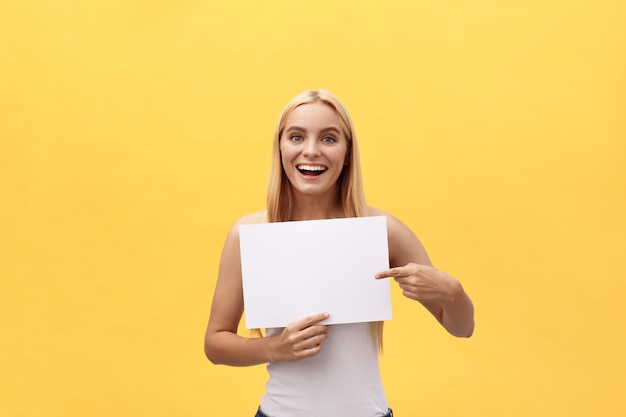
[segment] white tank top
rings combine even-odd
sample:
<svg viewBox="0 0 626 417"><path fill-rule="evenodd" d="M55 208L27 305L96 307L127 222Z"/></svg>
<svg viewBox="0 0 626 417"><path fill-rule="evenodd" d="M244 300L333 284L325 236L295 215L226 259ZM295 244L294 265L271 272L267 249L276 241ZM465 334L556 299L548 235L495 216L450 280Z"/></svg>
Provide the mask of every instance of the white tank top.
<svg viewBox="0 0 626 417"><path fill-rule="evenodd" d="M267 365L269 379L266 384L266 391L261 400L261 411L269 417L380 417L387 414L388 408L380 377L377 348L371 336L369 323L330 325L327 339L322 345L322 350L315 356L294 362L272 362ZM283 329L267 329L267 336L279 334Z"/></svg>

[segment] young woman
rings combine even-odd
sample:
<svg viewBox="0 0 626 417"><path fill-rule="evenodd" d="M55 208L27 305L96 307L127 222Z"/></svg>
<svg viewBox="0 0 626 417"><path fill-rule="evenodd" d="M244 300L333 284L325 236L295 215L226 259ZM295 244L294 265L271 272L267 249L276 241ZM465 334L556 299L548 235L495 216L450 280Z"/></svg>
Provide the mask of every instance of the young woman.
<svg viewBox="0 0 626 417"><path fill-rule="evenodd" d="M378 354L382 341L382 323L361 323L326 326L321 323L330 316L323 312L297 321L284 328L266 330L265 337L243 337L236 333L244 310L239 245L239 226L244 224L370 216L386 216L387 220L390 269L377 273L373 279L394 278L406 297L419 302L455 337L470 337L474 328L474 314L472 302L457 279L433 267L423 246L411 230L396 218L382 211L366 205L362 185L357 143L354 128L348 112L338 99L326 90L305 91L293 99L282 112L274 137L272 170L270 178L266 210L244 216L233 225L227 237L221 259L218 278L205 337L205 352L211 363L235 366L247 366L267 363L269 379L256 417L382 417L391 415L381 383L378 361Z"/></svg>

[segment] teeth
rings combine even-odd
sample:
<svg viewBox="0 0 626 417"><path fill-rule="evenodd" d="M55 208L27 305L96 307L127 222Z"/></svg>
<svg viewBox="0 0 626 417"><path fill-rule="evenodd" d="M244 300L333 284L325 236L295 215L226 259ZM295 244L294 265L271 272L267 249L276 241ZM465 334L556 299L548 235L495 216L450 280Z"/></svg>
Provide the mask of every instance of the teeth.
<svg viewBox="0 0 626 417"><path fill-rule="evenodd" d="M300 170L315 171L325 171L326 169L325 167L321 166L303 165L299 165L296 167Z"/></svg>

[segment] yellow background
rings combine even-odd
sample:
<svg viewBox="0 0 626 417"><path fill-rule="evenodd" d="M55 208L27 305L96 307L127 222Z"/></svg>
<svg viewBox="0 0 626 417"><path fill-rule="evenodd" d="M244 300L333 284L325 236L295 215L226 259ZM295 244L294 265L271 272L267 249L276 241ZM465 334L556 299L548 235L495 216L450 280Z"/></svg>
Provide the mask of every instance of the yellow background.
<svg viewBox="0 0 626 417"><path fill-rule="evenodd" d="M213 367L203 356L203 338L223 240L232 221L247 212L263 209L273 127L284 104L303 89L323 87L335 92L351 110L360 140L368 202L398 216L419 235L437 266L460 278L475 302L477 326L474 337L466 341L448 336L423 309L393 291L394 319L387 324L382 370L388 397L398 416L623 416L626 362L624 354L626 215L626 34L624 1L412 1L294 2L6 0L0 4L0 318L0 416L253 416L263 389L265 368Z"/></svg>

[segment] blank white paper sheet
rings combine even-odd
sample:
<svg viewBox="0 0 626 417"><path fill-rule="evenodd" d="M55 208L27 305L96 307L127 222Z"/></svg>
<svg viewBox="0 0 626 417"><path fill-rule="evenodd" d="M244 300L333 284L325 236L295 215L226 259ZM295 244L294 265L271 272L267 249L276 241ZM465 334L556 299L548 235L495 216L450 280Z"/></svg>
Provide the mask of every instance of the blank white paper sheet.
<svg viewBox="0 0 626 417"><path fill-rule="evenodd" d="M368 217L240 225L240 246L246 325L248 329L282 327L313 314L326 312L331 315L323 324L334 324L391 320L390 279L376 280L373 275L389 267L386 218L382 216Z"/></svg>

